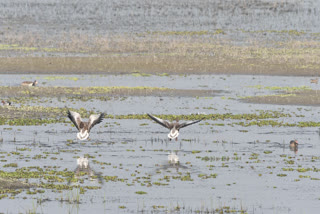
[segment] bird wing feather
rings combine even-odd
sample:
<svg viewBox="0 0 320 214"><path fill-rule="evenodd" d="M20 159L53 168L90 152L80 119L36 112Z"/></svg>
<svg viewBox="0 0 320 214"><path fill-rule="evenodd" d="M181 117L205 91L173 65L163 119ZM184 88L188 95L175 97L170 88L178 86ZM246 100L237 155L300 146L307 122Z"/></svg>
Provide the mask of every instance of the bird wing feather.
<svg viewBox="0 0 320 214"><path fill-rule="evenodd" d="M103 113L99 115L90 115L88 125L88 133L91 129L91 128L97 124L101 123L104 117L104 113Z"/></svg>
<svg viewBox="0 0 320 214"><path fill-rule="evenodd" d="M68 117L73 123L80 132L80 124L82 121L81 117L79 113L68 110Z"/></svg>
<svg viewBox="0 0 320 214"><path fill-rule="evenodd" d="M185 127L199 122L203 120L205 118L202 118L202 119L194 121L193 121L186 122L179 124L180 125L176 128L180 128L178 129L183 128Z"/></svg>
<svg viewBox="0 0 320 214"><path fill-rule="evenodd" d="M150 114L147 114L150 118L159 124L166 128L171 129L170 127L170 123L169 122L154 116Z"/></svg>

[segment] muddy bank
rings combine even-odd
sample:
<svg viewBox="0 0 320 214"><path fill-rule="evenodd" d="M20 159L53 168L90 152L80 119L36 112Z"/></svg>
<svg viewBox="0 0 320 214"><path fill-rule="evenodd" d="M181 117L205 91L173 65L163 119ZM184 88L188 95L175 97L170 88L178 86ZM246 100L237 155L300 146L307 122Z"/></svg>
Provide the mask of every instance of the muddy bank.
<svg viewBox="0 0 320 214"><path fill-rule="evenodd" d="M302 66L297 64L277 63L269 63L259 59L244 60L226 59L218 59L214 57L193 58L189 57L151 57L129 56L127 57L65 57L40 57L4 58L0 58L0 64L2 65L0 69L0 74L86 74L130 74L137 71L149 74L161 74L165 73L170 74L242 74L267 75L276 75L313 76L318 75L319 65L315 63Z"/></svg>
<svg viewBox="0 0 320 214"><path fill-rule="evenodd" d="M306 91L301 91L293 93L285 93L273 95L262 96L250 97L242 99L246 102L261 104L271 104L288 105L292 105L313 106L319 106L320 104L320 91L318 90L304 90Z"/></svg>

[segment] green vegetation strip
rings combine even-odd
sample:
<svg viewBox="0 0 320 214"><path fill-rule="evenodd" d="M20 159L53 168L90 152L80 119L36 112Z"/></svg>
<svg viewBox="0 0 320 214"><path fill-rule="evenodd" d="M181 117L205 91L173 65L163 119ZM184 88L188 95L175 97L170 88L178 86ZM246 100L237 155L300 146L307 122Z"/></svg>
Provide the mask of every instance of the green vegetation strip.
<svg viewBox="0 0 320 214"><path fill-rule="evenodd" d="M119 86L107 87L28 87L0 86L0 90L2 94L20 96L49 96L70 95L99 95L103 94L122 93L126 93L130 94L134 93L143 92L162 91L169 90L169 88L153 87L140 86L134 87Z"/></svg>
<svg viewBox="0 0 320 214"><path fill-rule="evenodd" d="M12 108L0 107L2 114L0 112L0 125L17 125L21 126L28 125L38 125L56 123L69 123L69 119L67 117L67 108L44 107L38 106L22 106L21 108L13 107ZM177 119L182 120L197 120L201 119L208 120L255 120L285 117L291 117L290 114L281 113L276 111L260 111L259 114L229 114L231 113L223 114L205 114L175 115L169 114L155 115L166 120L170 120L172 121ZM138 114L118 115L114 115L106 114L105 117L107 119L150 119L147 114ZM88 118L92 114L97 113L92 111L88 111L83 108L78 109L69 109L80 113L83 118ZM257 123L262 121L254 121L251 123ZM39 119L41 118L47 118L45 119Z"/></svg>
<svg viewBox="0 0 320 214"><path fill-rule="evenodd" d="M283 91L292 92L306 90L310 90L312 89L308 86L298 86L294 87L284 86L265 86L259 85L256 85L252 86L248 86L251 88L262 89L274 91Z"/></svg>
<svg viewBox="0 0 320 214"><path fill-rule="evenodd" d="M260 121L240 122L234 123L233 124L242 126L244 127L253 126L255 125L260 127L265 126L279 127L283 126L288 127L320 127L320 122L307 121L303 122L293 123L288 123L280 122L272 120L262 120Z"/></svg>
<svg viewBox="0 0 320 214"><path fill-rule="evenodd" d="M279 111L261 111L257 114L233 114L229 113L223 114L201 114L179 115L168 114L154 115L167 120L173 121L177 119L182 120L197 120L201 119L206 120L244 120L246 121L234 122L227 125L237 125L245 127L252 126L267 126L278 127L282 126L291 127L320 127L320 122L309 121L293 123L287 123L275 120L269 120L279 118L292 117L291 114L278 112ZM36 106L22 106L21 108L13 107L12 108L0 107L2 114L0 112L0 125L13 125L20 126L39 125L57 123L68 123L70 122L67 116L67 108L46 107ZM117 115L106 114L104 119L140 119L138 120L146 119L150 119L147 114L139 114ZM69 110L79 112L83 118L87 118L92 114L96 114L101 112L88 111L84 108L76 109L71 109ZM200 123L200 125L211 125L208 123Z"/></svg>

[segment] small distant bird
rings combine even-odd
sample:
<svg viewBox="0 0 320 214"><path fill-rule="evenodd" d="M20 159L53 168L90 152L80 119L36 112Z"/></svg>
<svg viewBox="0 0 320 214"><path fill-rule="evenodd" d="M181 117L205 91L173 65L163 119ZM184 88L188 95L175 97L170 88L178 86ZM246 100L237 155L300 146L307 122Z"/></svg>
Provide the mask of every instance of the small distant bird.
<svg viewBox="0 0 320 214"><path fill-rule="evenodd" d="M176 122L169 122L154 116L150 114L147 114L151 119L158 123L166 128L170 129L170 131L168 135L168 137L170 140L171 141L172 139L176 139L177 142L177 138L179 135L179 131L180 129L185 127L199 122L203 120L203 119L187 122L181 123L180 124L178 119L176 119Z"/></svg>
<svg viewBox="0 0 320 214"><path fill-rule="evenodd" d="M297 154L298 148L298 141L296 140L291 140L290 143L289 148L290 146L290 150L296 152Z"/></svg>
<svg viewBox="0 0 320 214"><path fill-rule="evenodd" d="M11 102L2 100L1 103L5 106L11 106Z"/></svg>
<svg viewBox="0 0 320 214"><path fill-rule="evenodd" d="M311 78L310 83L312 83L318 84L318 78L314 78L316 79L312 79Z"/></svg>
<svg viewBox="0 0 320 214"><path fill-rule="evenodd" d="M23 86L36 86L38 83L36 79L35 81L31 82L33 81L25 81L20 84Z"/></svg>
<svg viewBox="0 0 320 214"><path fill-rule="evenodd" d="M176 153L171 152L168 156L168 161L173 164L175 164L179 163L179 158L176 151Z"/></svg>
<svg viewBox="0 0 320 214"><path fill-rule="evenodd" d="M103 113L99 115L90 115L89 120L88 122L83 122L79 113L71 111L68 110L68 118L71 120L78 130L77 137L80 140L85 140L89 137L89 133L92 127L97 124L101 123L104 117L104 113Z"/></svg>

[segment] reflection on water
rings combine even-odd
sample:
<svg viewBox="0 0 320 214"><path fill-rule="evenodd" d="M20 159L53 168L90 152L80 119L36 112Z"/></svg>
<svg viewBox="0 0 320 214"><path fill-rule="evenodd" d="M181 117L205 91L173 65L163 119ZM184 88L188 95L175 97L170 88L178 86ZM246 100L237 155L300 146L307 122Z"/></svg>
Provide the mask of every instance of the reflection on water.
<svg viewBox="0 0 320 214"><path fill-rule="evenodd" d="M99 183L102 183L103 181L101 175L101 173L98 173L96 172L90 167L88 158L86 157L81 157L77 159L77 166L75 170L74 171L74 177L78 179L79 178L84 175L87 175L89 180L94 181L98 179ZM71 180L70 178L69 183L70 185Z"/></svg>
<svg viewBox="0 0 320 214"><path fill-rule="evenodd" d="M176 151L175 153L171 152L168 156L168 159L169 163L173 164L176 165L174 164L179 164L179 158L177 154L179 152Z"/></svg>

